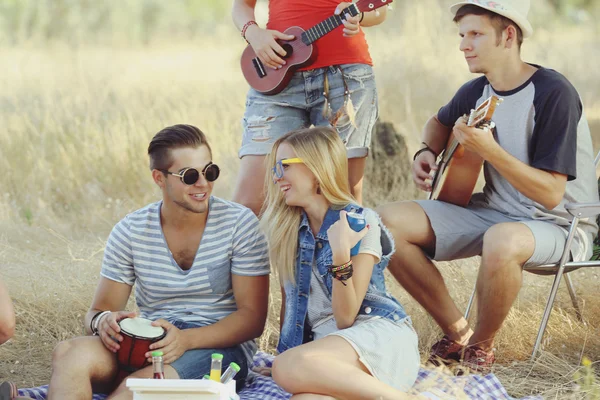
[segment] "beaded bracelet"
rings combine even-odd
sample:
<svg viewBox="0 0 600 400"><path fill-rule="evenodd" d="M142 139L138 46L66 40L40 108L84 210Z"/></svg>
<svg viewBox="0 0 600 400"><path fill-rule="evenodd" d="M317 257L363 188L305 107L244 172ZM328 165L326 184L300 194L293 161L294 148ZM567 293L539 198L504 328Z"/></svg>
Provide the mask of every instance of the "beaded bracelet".
<svg viewBox="0 0 600 400"><path fill-rule="evenodd" d="M250 20L244 25L241 31L241 34L242 38L248 42L246 38L246 31L250 25L256 25L258 26L257 22L253 20Z"/></svg>
<svg viewBox="0 0 600 400"><path fill-rule="evenodd" d="M352 260L351 260L341 265L337 266L332 265L328 267L328 271L330 275L334 278L338 280L345 286L348 285L343 281L345 281L352 277L353 273L353 267Z"/></svg>
<svg viewBox="0 0 600 400"><path fill-rule="evenodd" d="M343 271L344 270L351 266L352 266L352 260L349 260L349 261L343 264L338 266L334 266L334 265L329 266L329 270L331 274Z"/></svg>

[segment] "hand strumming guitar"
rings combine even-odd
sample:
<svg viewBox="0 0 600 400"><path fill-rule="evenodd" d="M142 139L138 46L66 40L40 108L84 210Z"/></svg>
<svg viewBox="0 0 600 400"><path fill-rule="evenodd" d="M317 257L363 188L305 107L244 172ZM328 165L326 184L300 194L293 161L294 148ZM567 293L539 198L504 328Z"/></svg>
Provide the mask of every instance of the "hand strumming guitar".
<svg viewBox="0 0 600 400"><path fill-rule="evenodd" d="M437 170L436 157L431 151L422 151L415 159L412 165L412 174L413 180L418 187L423 191L430 192L432 189L431 181L433 173Z"/></svg>
<svg viewBox="0 0 600 400"><path fill-rule="evenodd" d="M269 30L261 28L257 25L253 25L248 28L245 37L248 42L252 47L254 51L263 64L273 69L277 69L286 64L282 57L286 56L286 51L278 44L276 40L290 40L294 39L294 35L288 35L275 30Z"/></svg>

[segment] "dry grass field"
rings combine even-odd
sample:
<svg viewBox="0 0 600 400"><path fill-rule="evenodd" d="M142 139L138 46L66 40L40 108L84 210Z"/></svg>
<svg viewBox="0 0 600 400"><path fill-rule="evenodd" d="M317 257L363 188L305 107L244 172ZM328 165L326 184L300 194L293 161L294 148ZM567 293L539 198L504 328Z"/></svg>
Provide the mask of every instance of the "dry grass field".
<svg viewBox="0 0 600 400"><path fill-rule="evenodd" d="M223 174L215 186L215 194L229 199L238 166L236 152L241 140L240 125L247 87L237 65L243 44L227 18L199 36L154 37L149 43L119 45L117 39L85 45L60 41L25 40L17 43L0 39L0 124L0 279L6 282L15 303L18 327L16 337L0 348L0 380L12 379L22 387L44 384L49 381L51 350L57 342L82 333L82 317L89 306L98 277L105 239L111 228L124 214L159 198L147 168L146 147L153 134L165 126L177 123L195 124L208 134ZM391 122L407 143L410 154L416 148L423 123L451 96L461 83L471 78L458 49L458 36L445 7L450 1L423 0L398 4L385 25L369 31L368 36L376 68L381 120ZM543 353L535 363L528 360L552 278L526 275L523 290L497 340L497 375L513 397L538 394L550 399L585 399L600 386L577 388L574 376L584 356L600 361L598 271L573 272L574 281L583 300L585 323L577 321L566 292L561 290L546 334ZM562 71L580 91L594 135L594 149L600 148L600 53L598 30L593 19L573 21L558 18L544 0L533 0L535 36L523 46L524 59ZM370 166L366 187L366 204L372 206L393 200L413 198L417 193L410 182L389 191L378 178L377 168L390 168L404 174L409 161ZM465 306L476 275L478 259L439 264L459 306ZM408 295L390 278L392 290L406 306L419 333L422 355L439 336L438 327ZM263 349L272 350L277 340L280 296L274 289L267 329L259 341Z"/></svg>

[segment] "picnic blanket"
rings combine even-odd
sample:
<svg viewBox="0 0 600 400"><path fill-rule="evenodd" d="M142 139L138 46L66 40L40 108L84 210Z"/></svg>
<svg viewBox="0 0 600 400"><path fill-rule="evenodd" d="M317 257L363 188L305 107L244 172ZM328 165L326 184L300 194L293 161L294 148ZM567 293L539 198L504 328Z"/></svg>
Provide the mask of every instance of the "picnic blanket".
<svg viewBox="0 0 600 400"><path fill-rule="evenodd" d="M471 375L459 377L450 376L439 371L421 368L415 386L417 390L426 397L433 399L460 399L503 400L514 400L508 394L494 373L483 376L477 375ZM272 378L255 372L271 367L274 356L259 351L254 357L253 370L249 373L246 386L239 394L241 400L288 400L291 395L276 385ZM19 395L39 400L46 399L48 385L39 387L19 390ZM103 400L108 396L95 393L92 400ZM527 397L520 400L542 400L542 397Z"/></svg>

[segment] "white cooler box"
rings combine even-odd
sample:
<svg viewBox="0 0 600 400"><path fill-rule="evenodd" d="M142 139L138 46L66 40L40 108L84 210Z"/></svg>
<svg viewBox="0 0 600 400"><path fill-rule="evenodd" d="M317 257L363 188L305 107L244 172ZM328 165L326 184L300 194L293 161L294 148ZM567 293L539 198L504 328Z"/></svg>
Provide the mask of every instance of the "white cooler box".
<svg viewBox="0 0 600 400"><path fill-rule="evenodd" d="M160 379L137 379L131 378L126 380L126 386L134 393L133 400L240 400L235 390L236 385L235 380L231 380L227 385L218 382L206 379L200 380Z"/></svg>

